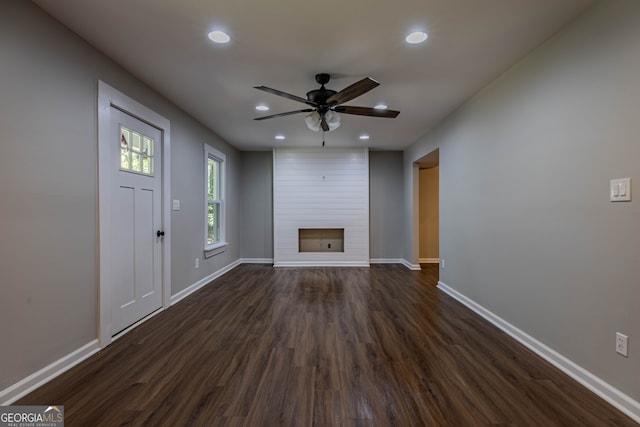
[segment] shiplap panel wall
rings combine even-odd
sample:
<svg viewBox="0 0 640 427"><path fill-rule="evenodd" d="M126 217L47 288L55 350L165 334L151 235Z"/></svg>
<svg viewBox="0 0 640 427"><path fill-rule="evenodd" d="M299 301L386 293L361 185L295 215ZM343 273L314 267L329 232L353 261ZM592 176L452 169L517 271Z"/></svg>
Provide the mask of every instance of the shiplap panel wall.
<svg viewBox="0 0 640 427"><path fill-rule="evenodd" d="M320 148L318 149L274 149L274 266L316 265L331 266L369 266L369 162L367 149L340 149ZM299 228L344 228L344 252L299 253L298 245L298 232Z"/></svg>

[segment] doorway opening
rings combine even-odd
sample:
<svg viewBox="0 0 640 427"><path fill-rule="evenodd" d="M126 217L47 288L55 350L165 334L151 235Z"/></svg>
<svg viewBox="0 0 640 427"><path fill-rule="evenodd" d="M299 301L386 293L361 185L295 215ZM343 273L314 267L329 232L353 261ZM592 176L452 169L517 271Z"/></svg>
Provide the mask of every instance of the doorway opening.
<svg viewBox="0 0 640 427"><path fill-rule="evenodd" d="M418 172L418 201L418 258L422 270L426 270L435 274L439 273L440 254L439 247L439 150L437 149L416 161Z"/></svg>

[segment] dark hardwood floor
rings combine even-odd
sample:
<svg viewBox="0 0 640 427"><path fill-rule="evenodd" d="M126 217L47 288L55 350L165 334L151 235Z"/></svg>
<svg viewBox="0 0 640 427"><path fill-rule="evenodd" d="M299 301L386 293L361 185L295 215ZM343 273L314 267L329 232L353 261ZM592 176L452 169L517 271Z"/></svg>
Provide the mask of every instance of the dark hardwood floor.
<svg viewBox="0 0 640 427"><path fill-rule="evenodd" d="M64 404L67 426L149 425L154 426L466 426L632 426L637 424L436 288L437 266L428 266L423 272L412 272L401 266L373 266L369 268L275 268L259 265L242 265L178 304L143 323L94 356L15 403L19 404Z"/></svg>

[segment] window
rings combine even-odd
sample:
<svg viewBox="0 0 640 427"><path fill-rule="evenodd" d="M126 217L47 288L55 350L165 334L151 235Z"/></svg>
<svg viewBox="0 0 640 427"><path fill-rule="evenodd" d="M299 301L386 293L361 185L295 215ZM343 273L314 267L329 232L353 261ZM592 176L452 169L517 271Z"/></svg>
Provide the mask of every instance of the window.
<svg viewBox="0 0 640 427"><path fill-rule="evenodd" d="M129 129L120 125L120 170L153 176L154 172L154 140L135 131Z"/></svg>
<svg viewBox="0 0 640 427"><path fill-rule="evenodd" d="M209 146L205 144L204 148L205 154L205 244L205 250L212 250L226 245L225 238L225 212L224 195L225 173L225 155Z"/></svg>

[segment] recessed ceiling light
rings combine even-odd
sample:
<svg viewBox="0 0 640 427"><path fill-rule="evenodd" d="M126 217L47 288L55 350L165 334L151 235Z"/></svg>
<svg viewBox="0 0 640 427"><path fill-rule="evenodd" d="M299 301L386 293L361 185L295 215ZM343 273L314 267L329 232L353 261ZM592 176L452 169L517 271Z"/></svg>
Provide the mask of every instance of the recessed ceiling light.
<svg viewBox="0 0 640 427"><path fill-rule="evenodd" d="M217 31L211 31L208 35L209 39L216 43L222 43L220 44L228 43L230 40L230 36L226 33L225 32L216 30Z"/></svg>
<svg viewBox="0 0 640 427"><path fill-rule="evenodd" d="M363 140L367 140L371 137L370 136L366 134L363 134L359 136L359 139Z"/></svg>
<svg viewBox="0 0 640 427"><path fill-rule="evenodd" d="M285 138L285 136L280 134L279 134L275 136L275 139L280 140L284 140Z"/></svg>
<svg viewBox="0 0 640 427"><path fill-rule="evenodd" d="M424 42L428 37L427 33L420 31L410 33L405 39L407 43L412 44L416 44Z"/></svg>
<svg viewBox="0 0 640 427"><path fill-rule="evenodd" d="M268 105L260 104L256 106L255 109L259 111L268 111L269 109Z"/></svg>
<svg viewBox="0 0 640 427"><path fill-rule="evenodd" d="M381 103L376 105L375 104L374 108L380 110L385 110L389 107L385 104Z"/></svg>

